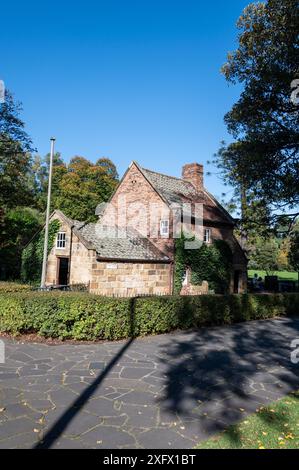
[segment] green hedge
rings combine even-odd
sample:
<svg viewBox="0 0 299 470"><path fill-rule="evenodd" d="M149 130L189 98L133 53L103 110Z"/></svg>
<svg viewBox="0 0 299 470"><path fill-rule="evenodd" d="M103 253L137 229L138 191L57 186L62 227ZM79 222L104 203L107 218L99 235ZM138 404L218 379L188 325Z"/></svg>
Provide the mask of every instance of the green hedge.
<svg viewBox="0 0 299 470"><path fill-rule="evenodd" d="M299 313L299 294L259 295L255 294L241 295L186 297L177 296L128 299L111 299L83 293L49 292L45 293L35 292L4 293L0 292L0 332L7 332L14 335L26 333L35 333L41 336L65 339L90 340L104 339L115 340L127 338L133 336L144 336L150 334L166 333L176 329L184 329L215 325L231 324L237 322L270 318L280 315L295 315Z"/></svg>
<svg viewBox="0 0 299 470"><path fill-rule="evenodd" d="M11 293L15 292L28 291L32 290L31 286L27 284L24 284L16 282L12 282L0 281L0 293Z"/></svg>

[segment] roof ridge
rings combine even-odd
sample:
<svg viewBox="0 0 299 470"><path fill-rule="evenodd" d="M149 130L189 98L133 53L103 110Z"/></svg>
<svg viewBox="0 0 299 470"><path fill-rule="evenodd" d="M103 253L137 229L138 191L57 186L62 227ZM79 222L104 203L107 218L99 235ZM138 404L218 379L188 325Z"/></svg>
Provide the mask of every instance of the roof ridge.
<svg viewBox="0 0 299 470"><path fill-rule="evenodd" d="M163 173L152 170L142 167L141 166L142 170L147 171L151 173L154 173L158 175L165 176L165 177L181 181L182 182L189 184L193 186L192 183L182 178L177 177Z"/></svg>

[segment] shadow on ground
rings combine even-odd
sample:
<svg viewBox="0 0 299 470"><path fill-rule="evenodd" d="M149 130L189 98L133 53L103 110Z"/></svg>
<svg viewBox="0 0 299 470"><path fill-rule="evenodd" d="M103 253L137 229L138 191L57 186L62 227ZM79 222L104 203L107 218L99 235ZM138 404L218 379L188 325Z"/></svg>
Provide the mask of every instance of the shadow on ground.
<svg viewBox="0 0 299 470"><path fill-rule="evenodd" d="M255 412L263 404L270 403L299 388L299 366L291 363L291 341L299 336L299 318L289 318L272 322L273 328L269 329L268 322L251 322L228 327L204 329L195 333L189 332L180 334L178 339L174 338L170 345L162 346L161 350L166 378L166 385L163 395L158 401L165 412L175 414L185 423L193 423L209 434L221 431L231 424L239 422L246 414ZM263 418L271 422L272 427L282 427L283 416L274 417L265 412ZM233 440L238 441L239 437L234 431Z"/></svg>

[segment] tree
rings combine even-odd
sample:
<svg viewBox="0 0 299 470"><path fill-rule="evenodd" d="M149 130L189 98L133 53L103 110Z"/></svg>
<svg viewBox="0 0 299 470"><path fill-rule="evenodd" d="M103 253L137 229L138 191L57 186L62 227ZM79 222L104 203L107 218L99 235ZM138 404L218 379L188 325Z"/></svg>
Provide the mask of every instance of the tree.
<svg viewBox="0 0 299 470"><path fill-rule="evenodd" d="M267 275L271 275L277 270L278 266L278 259L279 249L278 244L275 239L271 238L266 240L261 238L256 242L255 251L252 253L249 268L254 269L262 270L266 271Z"/></svg>
<svg viewBox="0 0 299 470"><path fill-rule="evenodd" d="M24 247L39 229L43 222L43 218L37 210L27 207L17 207L12 209L7 209L5 216L0 223L0 231L1 235L0 240L0 252L1 266L0 279L15 279L19 278L20 273L22 252Z"/></svg>
<svg viewBox="0 0 299 470"><path fill-rule="evenodd" d="M68 166L57 165L54 169L53 178L52 207L62 210L68 216L73 219L90 221L97 220L95 213L95 209L99 203L108 201L118 182L118 176L114 165L109 159L99 160L95 165L83 157L76 156L72 158Z"/></svg>
<svg viewBox="0 0 299 470"><path fill-rule="evenodd" d="M48 183L48 178L50 158L50 154L48 152L43 158L38 155L36 155L33 161L32 167L31 180L32 178L31 184L34 189L35 197L35 203L37 208L43 212L46 210L47 199ZM62 178L67 172L67 167L62 158L60 152L55 152L53 159L52 189L52 195L55 195L58 191L59 186Z"/></svg>
<svg viewBox="0 0 299 470"><path fill-rule="evenodd" d="M0 278L14 278L19 277L21 254L22 248L39 228L41 221L38 213L26 206L33 205L34 201L34 188L30 182L31 178L31 153L33 149L31 140L25 131L25 124L20 118L21 104L14 101L13 96L10 92L6 90L4 103L0 103L0 255L1 263Z"/></svg>
<svg viewBox="0 0 299 470"><path fill-rule="evenodd" d="M229 83L242 83L244 88L239 100L225 116L225 123L235 141L227 145L223 145L217 156L217 163L226 182L233 185L241 198L242 192L249 193L266 209L271 209L273 218L276 217L274 210L279 208L292 211L299 203L299 134L298 129L299 107L291 98L291 84L299 75L298 5L296 0L269 0L265 3L253 3L246 8L236 24L239 30L238 49L228 55L227 62L221 70Z"/></svg>
<svg viewBox="0 0 299 470"><path fill-rule="evenodd" d="M28 183L28 177L31 167L31 158L32 144L31 140L24 129L25 125L19 116L22 109L20 102L15 103L12 94L6 90L4 103L0 103L0 206L2 210L2 218L4 215L5 208L15 207L17 205L27 205L31 203L33 199L32 189Z"/></svg>
<svg viewBox="0 0 299 470"><path fill-rule="evenodd" d="M289 260L294 270L298 272L298 290L299 288L299 229L298 231L294 231L291 238L291 244L289 254Z"/></svg>

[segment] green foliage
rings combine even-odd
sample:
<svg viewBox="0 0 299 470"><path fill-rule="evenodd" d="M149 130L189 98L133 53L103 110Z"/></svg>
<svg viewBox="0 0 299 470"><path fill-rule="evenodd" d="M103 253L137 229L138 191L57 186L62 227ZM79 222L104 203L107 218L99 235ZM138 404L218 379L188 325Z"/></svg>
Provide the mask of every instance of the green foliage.
<svg viewBox="0 0 299 470"><path fill-rule="evenodd" d="M0 103L0 261L0 279L20 279L22 250L38 230L43 223L46 206L48 185L49 154L42 158L38 155L31 155L35 152L30 138L25 131L25 125L20 116L22 109L21 103L15 101L12 94L6 90L4 103ZM94 164L82 157L75 157L71 160L69 166L65 164L60 154L56 153L53 160L53 169L51 210L60 209L70 218L88 221L96 221L95 210L98 204L107 201L114 190L118 181L118 176L116 168L112 161L107 158L101 158ZM28 279L36 281L39 276L40 248L35 249L31 247L25 250L22 275L24 279ZM32 253L33 259L32 263L30 257Z"/></svg>
<svg viewBox="0 0 299 470"><path fill-rule="evenodd" d="M236 50L229 53L222 71L228 82L242 84L244 88L239 99L225 117L225 122L230 133L236 141L223 147L218 157L219 166L227 183L232 184L239 193L245 188L262 206L275 210L279 207L296 207L299 201L298 194L299 167L298 162L299 139L298 130L299 108L291 99L291 85L294 80L299 78L298 7L298 0L268 0L264 2L251 3L243 12L237 24L238 30L238 46Z"/></svg>
<svg viewBox="0 0 299 470"><path fill-rule="evenodd" d="M65 213L69 218L85 221L96 221L95 210L99 203L108 201L118 181L118 176L115 165L109 159L105 158L100 159L94 164L82 157L77 156L72 158L68 166L61 159L61 155L57 153L54 158L53 167L52 192L52 198L51 202L52 210L59 209ZM47 185L48 177L48 163L49 155L43 159L36 157L34 165L36 177L37 195L38 203L41 210L45 210L46 204Z"/></svg>
<svg viewBox="0 0 299 470"><path fill-rule="evenodd" d="M20 103L14 101L12 94L6 90L4 103L0 103L0 212L5 208L12 208L18 205L26 205L33 201L32 195L27 183L27 174L30 169L31 161L30 151L32 150L31 141L24 129L25 125L20 118L20 114L22 110Z"/></svg>
<svg viewBox="0 0 299 470"><path fill-rule="evenodd" d="M200 248L194 250L185 249L186 237L182 237L176 240L175 247L175 262L174 285L175 293L180 293L184 274L188 267L191 271L191 283L194 285L201 285L203 281L207 281L211 290L213 290L217 293L228 293L232 271L232 253L230 247L225 241L219 240L215 240L212 245L202 244Z"/></svg>
<svg viewBox="0 0 299 470"><path fill-rule="evenodd" d="M42 223L41 214L36 210L29 207L15 207L17 208L7 209L2 219L0 219L0 253L1 265L0 278L5 279L15 279L19 278L21 266L22 251L24 247L39 229Z"/></svg>
<svg viewBox="0 0 299 470"><path fill-rule="evenodd" d="M116 340L133 337L165 333L178 329L198 328L204 326L230 324L237 322L270 318L280 315L290 315L297 314L299 309L299 294L246 295L206 296L190 297L178 296L126 299L114 299L101 297L84 293L49 292L50 293L32 292L3 293L0 290L0 332L6 332L14 335L29 333L35 333L41 336L54 338L84 340Z"/></svg>
<svg viewBox="0 0 299 470"><path fill-rule="evenodd" d="M39 284L41 277L42 263L43 259L44 239L44 230L39 232L23 251L22 256L21 278L23 282L29 282L35 284ZM53 220L49 225L48 251L48 255L53 247L56 235L59 230L60 226L60 222L57 220Z"/></svg>
<svg viewBox="0 0 299 470"><path fill-rule="evenodd" d="M29 291L31 290L31 286L30 285L13 282L1 282L0 280L0 293L8 293L25 291Z"/></svg>
<svg viewBox="0 0 299 470"><path fill-rule="evenodd" d="M291 239L291 243L289 255L289 260L293 268L298 272L299 272L299 232L294 232L292 235Z"/></svg>
<svg viewBox="0 0 299 470"><path fill-rule="evenodd" d="M279 249L278 244L276 240L272 238L266 240L261 238L256 241L255 249L251 256L250 265L250 269L257 269L266 271L268 275L272 275L274 271L278 270L278 261Z"/></svg>

